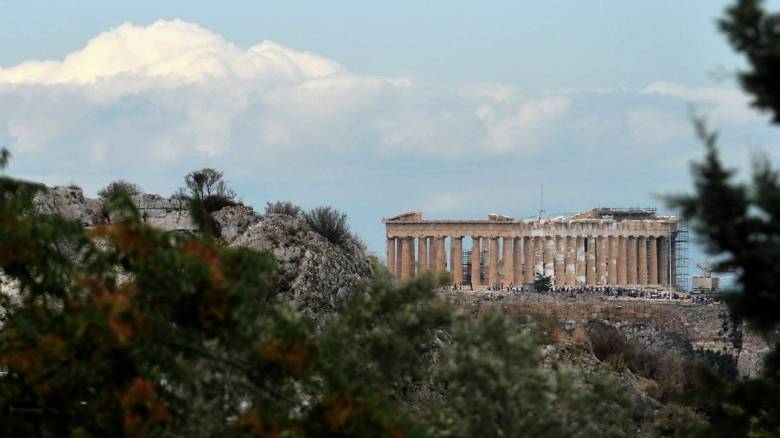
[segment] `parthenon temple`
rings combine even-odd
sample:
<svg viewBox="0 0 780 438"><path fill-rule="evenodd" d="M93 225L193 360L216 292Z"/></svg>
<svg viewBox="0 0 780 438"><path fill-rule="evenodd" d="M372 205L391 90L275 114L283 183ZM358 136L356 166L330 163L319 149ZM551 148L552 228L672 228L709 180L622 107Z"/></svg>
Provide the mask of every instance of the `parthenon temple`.
<svg viewBox="0 0 780 438"><path fill-rule="evenodd" d="M490 214L487 220L424 220L420 212L412 212L385 219L387 242L387 267L398 279L407 279L429 271L435 273L450 272L452 284L470 285L474 288L532 284L537 274L550 277L556 287L612 286L673 288L677 286L675 269L676 239L681 222L677 216L660 216L652 209L622 209L598 208L583 213L546 219L518 220L502 215Z"/></svg>

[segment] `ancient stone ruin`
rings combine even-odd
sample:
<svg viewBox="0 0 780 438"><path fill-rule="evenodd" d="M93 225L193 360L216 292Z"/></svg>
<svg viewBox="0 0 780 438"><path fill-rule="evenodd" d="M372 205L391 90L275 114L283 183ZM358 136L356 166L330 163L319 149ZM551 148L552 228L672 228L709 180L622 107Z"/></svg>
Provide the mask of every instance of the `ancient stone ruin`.
<svg viewBox="0 0 780 438"><path fill-rule="evenodd" d="M606 285L628 287L642 286L672 289L681 287L677 271L677 238L681 230L679 218L672 216L658 216L653 209L613 209L601 208L570 216L533 220L516 220L507 216L492 214L485 220L424 220L420 212L412 212L385 219L387 243L387 267L397 278L406 279L427 271L437 273L449 271L453 284L480 287L506 286L533 282L536 274L551 277L557 287L568 287ZM471 241L470 250L464 250L464 237Z"/></svg>

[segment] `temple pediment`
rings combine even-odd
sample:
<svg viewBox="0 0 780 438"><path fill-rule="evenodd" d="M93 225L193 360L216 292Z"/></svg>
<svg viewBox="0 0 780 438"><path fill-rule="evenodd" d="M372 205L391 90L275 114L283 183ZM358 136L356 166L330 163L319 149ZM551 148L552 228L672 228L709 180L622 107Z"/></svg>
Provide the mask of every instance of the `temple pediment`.
<svg viewBox="0 0 780 438"><path fill-rule="evenodd" d="M388 222L407 222L422 221L422 213L418 211L411 211L413 212L408 212L392 217L383 219L383 222L387 223Z"/></svg>

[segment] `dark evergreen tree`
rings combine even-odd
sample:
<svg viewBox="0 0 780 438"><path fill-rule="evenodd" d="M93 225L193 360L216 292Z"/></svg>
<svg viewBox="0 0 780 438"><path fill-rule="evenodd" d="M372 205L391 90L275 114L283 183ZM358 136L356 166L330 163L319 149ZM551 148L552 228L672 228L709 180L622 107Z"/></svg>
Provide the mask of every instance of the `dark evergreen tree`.
<svg viewBox="0 0 780 438"><path fill-rule="evenodd" d="M534 287L537 292L549 292L552 288L552 278L541 273L536 273L534 280Z"/></svg>

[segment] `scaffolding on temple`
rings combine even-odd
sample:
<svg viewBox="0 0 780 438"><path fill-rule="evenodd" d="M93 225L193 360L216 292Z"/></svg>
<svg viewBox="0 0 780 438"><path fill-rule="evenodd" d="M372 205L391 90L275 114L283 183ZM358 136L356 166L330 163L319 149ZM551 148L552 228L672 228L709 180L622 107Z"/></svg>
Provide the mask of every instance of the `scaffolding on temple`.
<svg viewBox="0 0 780 438"><path fill-rule="evenodd" d="M480 280L478 284L487 284L489 275L488 271L489 269L489 253L486 249L480 252Z"/></svg>
<svg viewBox="0 0 780 438"><path fill-rule="evenodd" d="M462 277L463 284L471 284L471 250L466 250L461 252L461 261L462 271L463 279ZM456 282L460 279L455 279Z"/></svg>
<svg viewBox="0 0 780 438"><path fill-rule="evenodd" d="M678 225L677 231L673 234L672 255L673 280L675 288L679 290L687 291L691 290L690 278L688 270L689 258L688 254L690 238L690 234L688 229L687 222L681 221Z"/></svg>

